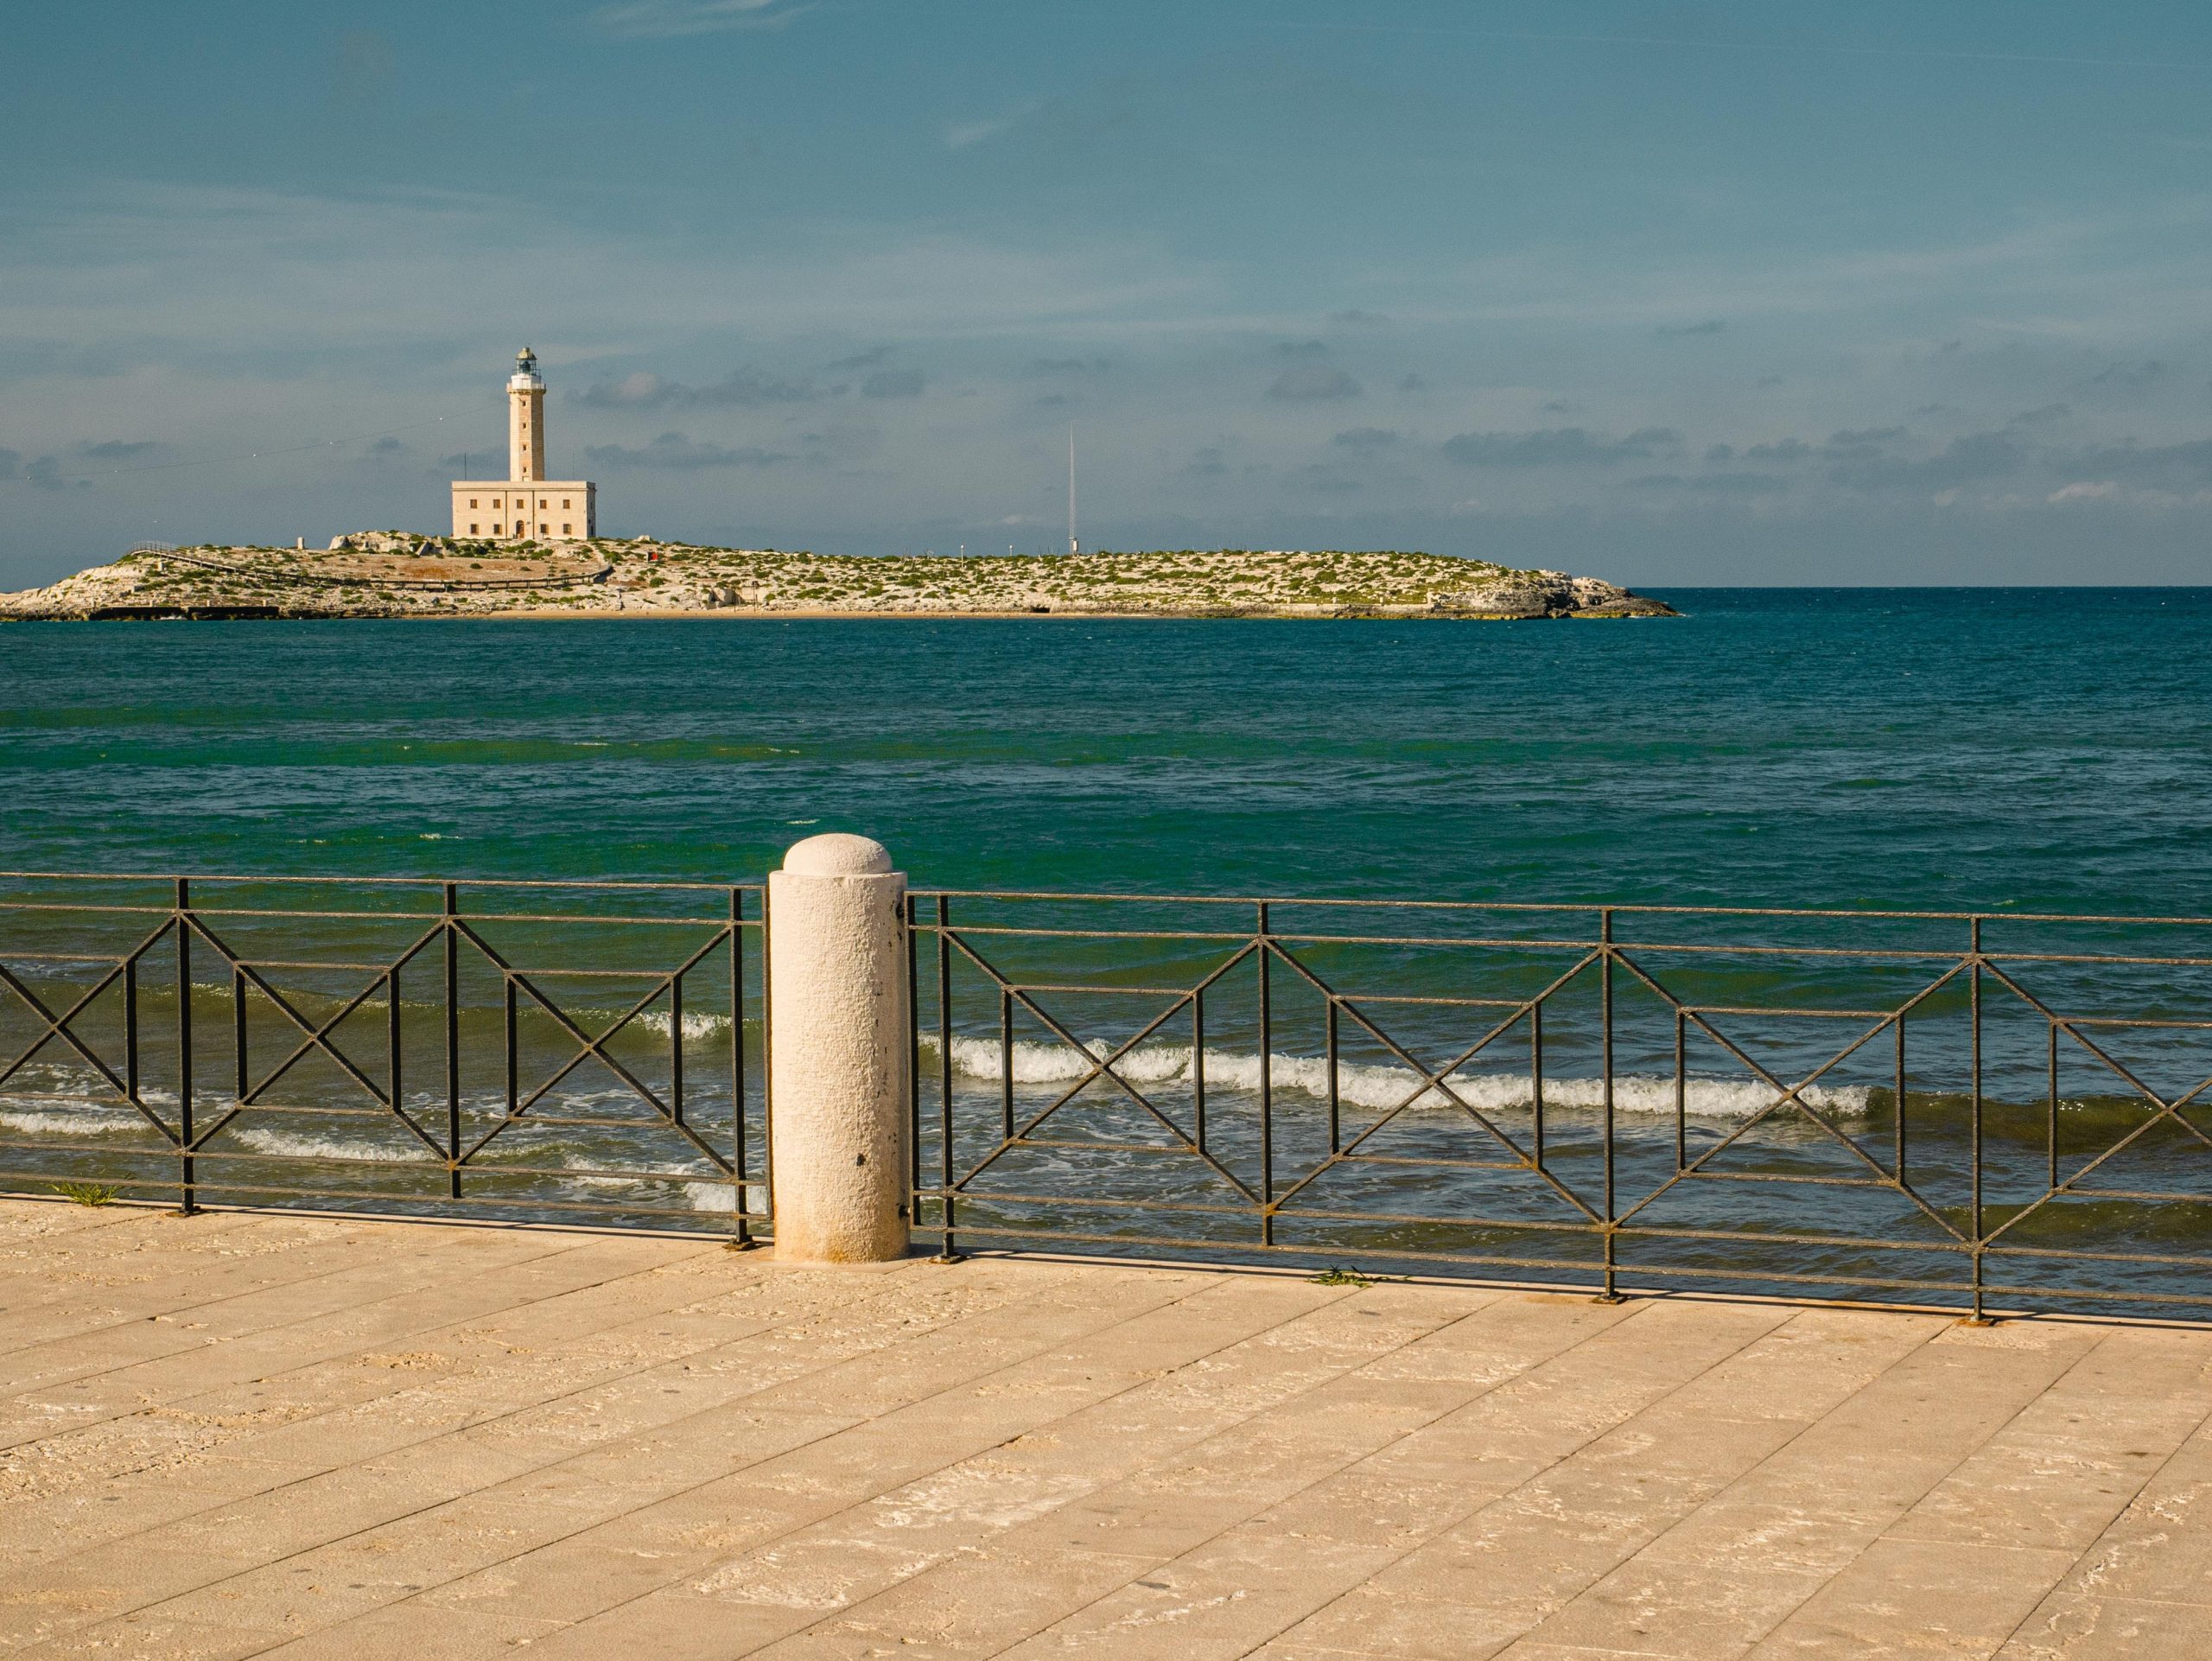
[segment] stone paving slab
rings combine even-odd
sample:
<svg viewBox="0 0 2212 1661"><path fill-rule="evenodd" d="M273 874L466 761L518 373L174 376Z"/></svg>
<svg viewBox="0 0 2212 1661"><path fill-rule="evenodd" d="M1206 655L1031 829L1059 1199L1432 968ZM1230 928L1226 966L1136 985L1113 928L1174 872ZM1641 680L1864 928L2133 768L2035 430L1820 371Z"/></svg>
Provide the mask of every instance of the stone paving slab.
<svg viewBox="0 0 2212 1661"><path fill-rule="evenodd" d="M992 1258L854 1273L786 1266L707 1241L0 1200L0 1658L652 1658L656 1661L1255 1657L1274 1661L1624 1661L1624 1658L1996 1657L2018 1661L2212 1656L2212 1333L2049 1321L1975 1327L1925 1314L1688 1300L1627 1301L1393 1282L1320 1286L1300 1275Z"/></svg>

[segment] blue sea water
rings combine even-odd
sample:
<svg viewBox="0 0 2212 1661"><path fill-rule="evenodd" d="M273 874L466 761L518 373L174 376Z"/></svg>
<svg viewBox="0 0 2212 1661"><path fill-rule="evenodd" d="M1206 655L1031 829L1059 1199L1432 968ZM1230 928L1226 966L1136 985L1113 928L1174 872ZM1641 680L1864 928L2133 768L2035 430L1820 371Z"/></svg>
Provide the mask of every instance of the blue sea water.
<svg viewBox="0 0 2212 1661"><path fill-rule="evenodd" d="M1683 590L1681 619L1605 622L767 620L122 623L0 628L0 869L458 879L488 914L533 902L466 887L471 877L756 881L792 840L834 828L880 837L921 888L1667 905L2212 915L2212 590ZM2097 1182L2189 1192L2177 1203L2075 1196L2029 1214L2008 1284L2056 1274L2033 1250L2085 1243L2151 1254L2075 1284L2211 1301L2203 1183L2212 931L1990 924L2024 996L1962 967L1965 923L1625 918L1610 1025L1585 950L1598 918L1284 907L1273 914L1299 963L1361 994L1332 1069L1327 1006L1286 955L1266 1026L1250 954L1214 990L1200 1035L1185 1005L1120 1065L1171 1118L1211 1111L1217 1157L1258 1185L1268 1079L1285 1181L1327 1168L1318 1200L1375 1208L1365 1221L1285 1219L1277 1243L1460 1254L1463 1263L1590 1263L1588 1231L1550 1238L1564 1197L1495 1157L1502 1147L1412 1071L1465 1054L1451 1086L1596 1206L1610 1147L1626 1208L1679 1275L1824 1276L1879 1295L1959 1284L1958 1235L1904 1263L1897 1243L1972 1227L1977 1146L1993 1227L2116 1142ZM607 1054L760 1147L760 984L709 958L670 1003L667 932L508 926L512 951L572 952L559 1015L515 991L473 946L461 955L448 1028L435 953L406 958L404 988L374 977L435 922L435 892L220 888L201 925L271 967L293 1015L207 951L178 963L162 885L45 885L8 878L0 950L59 1009L149 933L139 1002L149 1111L175 1112L180 1004L203 1081L281 1069L196 1155L203 1183L283 1203L448 1204L438 1148L485 1138L467 1165L467 1200L531 1215L611 1203L632 1221L726 1220L745 1185L649 1112L628 1082L574 1065L577 1030L617 1033ZM944 1002L925 941L917 986L925 1067L948 1066L957 1153L998 1164L965 1214L1033 1223L1006 1185L1043 1193L1047 1220L1079 1236L1109 1200L1182 1193L1196 1227L1243 1239L1256 1217L1186 1158L1163 1179L1148 1107L1083 1082L1095 1056L1152 1019L1139 989L1189 987L1237 951L1252 908L1033 910L963 900L958 920L1138 930L1109 940L975 934L966 942L1053 991L1055 1032L957 954ZM78 1055L53 1046L0 1084L1 1187L90 1169L158 1194L181 1181L175 1149ZM1580 960L1586 969L1545 1006L1541 1092L1530 1085L1531 1022L1475 1051L1484 1029ZM1298 942L1310 932L1504 931L1510 945ZM1001 1127L1074 1091L1065 1146L1003 1143ZM79 1025L111 1058L126 1026L112 983ZM1330 1165L1332 1138L1381 1126L1383 1162ZM0 997L0 1056L38 1037L30 1004ZM1748 1166L1692 1193L1681 1162L1716 1149ZM1770 1113L1777 1086L1826 1068L1807 1113ZM349 1060L284 1061L323 1021ZM2072 1014L2164 1024L2056 1029L2036 997ZM133 913L21 908L57 894L145 907ZM323 906L345 915L270 920L220 906ZM1910 1054L1868 1015L1910 1004ZM1731 1012L1685 1027L1670 996ZM1866 1177L1908 1168L1919 1199ZM1835 956L1835 946L1910 948L1894 959ZM460 1084L445 1084L446 1034L458 1033ZM2159 1118L2145 1090L2189 1105Z"/></svg>
<svg viewBox="0 0 2212 1661"><path fill-rule="evenodd" d="M1593 623L994 620L372 621L15 626L0 632L0 859L17 869L754 878L797 837L836 827L882 838L919 883L1206 892L2170 911L2212 909L2212 589L1682 590L1682 619Z"/></svg>

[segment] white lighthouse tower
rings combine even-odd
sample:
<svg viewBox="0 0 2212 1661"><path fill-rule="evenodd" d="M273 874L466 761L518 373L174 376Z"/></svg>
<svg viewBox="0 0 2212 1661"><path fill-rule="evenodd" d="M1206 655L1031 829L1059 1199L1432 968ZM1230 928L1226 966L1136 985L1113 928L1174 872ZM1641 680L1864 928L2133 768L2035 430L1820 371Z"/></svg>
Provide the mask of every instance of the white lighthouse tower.
<svg viewBox="0 0 2212 1661"><path fill-rule="evenodd" d="M455 538L514 542L566 542L595 537L595 486L588 480L550 481L545 476L544 395L546 387L533 352L526 347L517 356L515 371L508 381L510 469L504 480L456 480L452 485L453 533Z"/></svg>
<svg viewBox="0 0 2212 1661"><path fill-rule="evenodd" d="M510 408L510 481L543 481L544 475L543 401L546 384L537 373L535 354L526 347L518 355L516 370L507 383Z"/></svg>

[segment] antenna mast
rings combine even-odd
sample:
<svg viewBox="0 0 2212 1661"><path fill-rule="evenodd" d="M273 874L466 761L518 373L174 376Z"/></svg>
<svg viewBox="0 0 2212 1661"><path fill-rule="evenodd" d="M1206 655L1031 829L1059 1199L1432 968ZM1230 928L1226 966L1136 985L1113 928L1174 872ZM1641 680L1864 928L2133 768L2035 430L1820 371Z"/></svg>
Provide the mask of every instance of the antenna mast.
<svg viewBox="0 0 2212 1661"><path fill-rule="evenodd" d="M1071 422L1069 439L1068 507L1068 552L1071 557L1080 552L1077 535L1076 510L1076 480L1075 424Z"/></svg>

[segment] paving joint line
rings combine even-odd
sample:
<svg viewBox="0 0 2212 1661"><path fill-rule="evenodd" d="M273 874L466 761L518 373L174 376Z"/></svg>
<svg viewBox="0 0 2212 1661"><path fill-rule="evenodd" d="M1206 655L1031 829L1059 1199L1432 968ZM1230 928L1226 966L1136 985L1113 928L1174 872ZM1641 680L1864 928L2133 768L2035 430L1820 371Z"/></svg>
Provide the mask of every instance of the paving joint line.
<svg viewBox="0 0 2212 1661"><path fill-rule="evenodd" d="M518 1405L487 1411L483 1416L472 1419L463 1424L432 1433L411 1441L400 1443L375 1458L384 1458L423 1448L449 1436L461 1435L514 1416L572 1400L594 1390L601 1389L642 1375L668 1364L668 1359L664 1358L622 1371L608 1374L575 1387L558 1395L544 1397ZM251 1494L216 1499L210 1505L123 1535L119 1535L100 1543L104 1546L111 1545L155 1531L173 1523L183 1522L231 1505L248 1503L281 1493L288 1488L321 1480L345 1467L334 1467L290 1480ZM492 1313L502 1314L531 1309L582 1291L595 1290L630 1277L627 1274L554 1292L550 1292L536 1298L506 1306L504 1310ZM333 1406L296 1421L289 1422L285 1428L289 1429L293 1424L313 1424L318 1420L352 1411L379 1398L372 1397L364 1403L351 1403ZM473 1321L488 1318L485 1316L462 1317L441 1326L417 1329L406 1335L410 1338L434 1336ZM761 1332L776 1330L773 1327L763 1327L691 1354L709 1354L732 1343L742 1343L758 1336ZM98 1480L111 1481L127 1477L144 1474L154 1467L143 1466L132 1470L112 1473ZM147 1410L138 1409L98 1422L115 1422L136 1416ZM327 1360L337 1358L325 1358L321 1360L305 1363L291 1371L302 1371L325 1365ZM865 1307L869 1303L881 1301L880 1296L873 1294L854 1307ZM207 1394L234 1387L228 1385L219 1385L200 1393ZM269 1376L274 1380L288 1377L288 1372ZM543 1262L545 1258L531 1258L524 1262ZM531 1467L535 1470L554 1468L550 1466ZM454 1503L450 1498L436 1504ZM654 1319L658 1317L646 1316L639 1319ZM251 1457L248 1455L234 1455L232 1457ZM743 1396L732 1400L744 1400ZM188 1402L194 1397L184 1397Z"/></svg>
<svg viewBox="0 0 2212 1661"><path fill-rule="evenodd" d="M376 1531L422 1516L476 1493L486 1492L488 1488L501 1486L496 1483L487 1486L486 1489L472 1490L469 1493L453 1496L424 1504L413 1509L359 1529L352 1530L293 1552L289 1552L264 1562L256 1564L231 1575L226 1575L189 1588L189 1592L197 1592L222 1584L226 1581L237 1578L243 1575L259 1572L304 1555L308 1552L341 1544L349 1540L355 1539ZM599 1388L608 1383L620 1382L618 1378L600 1381L594 1384L582 1387L577 1391L567 1393L560 1397L550 1397L542 1402L533 1403L522 1406L475 1422L465 1428L471 1430L480 1429L485 1424L497 1422L499 1419L536 1410L582 1393L587 1390ZM1116 1327L1125 1324L1127 1321L1139 1319L1157 1310L1186 1301L1188 1296L1195 1296L1216 1282L1210 1282L1206 1285L1193 1289L1183 1298L1170 1299L1162 1303L1154 1304L1148 1308L1104 1327L1096 1329L1096 1333L1111 1332ZM118 1611L103 1616L97 1621L85 1623L86 1627L124 1618L130 1615L143 1613L150 1609L157 1608L160 1605L184 1594L175 1594L129 1609ZM740 1466L730 1471L721 1473L702 1482L691 1484L672 1491L651 1503L657 1504L664 1503L669 1499L679 1498L699 1488L723 1480L750 1467ZM518 1474L537 1474L547 1471L556 1470L574 1460L584 1458L604 1450L594 1448L585 1450L533 1468L531 1472ZM770 1458L779 1458L791 1453L801 1451L853 1428L851 1424L833 1430L770 1456ZM925 1337L948 1330L952 1326L957 1326L970 1319L979 1319L1003 1309L1007 1305L1000 1304L988 1310L980 1312L971 1316L965 1316L944 1327L934 1328L931 1333L920 1335ZM601 1519L601 1523L594 1523L565 1535L557 1536L531 1550L542 1549L543 1545L557 1544L578 1533L588 1531L588 1528L601 1526L603 1522L615 1519ZM917 1398L915 1402L905 1405L912 1406L933 1400L963 1386L960 1385L948 1385L945 1389L936 1391L928 1396ZM712 1409L702 1409L701 1412L717 1412L725 1411L736 1403L747 1399L747 1396L739 1396ZM379 1606L386 1608L411 1601L421 1594L416 1593L395 1601L392 1605ZM447 1435L458 1435L461 1431L448 1431L432 1437L424 1438L423 1442L434 1441ZM842 1357L836 1360L824 1365L830 1366L840 1365L844 1361L857 1359L854 1357ZM282 1492L283 1487L296 1485L286 1484L265 1492L271 1494ZM285 1638L283 1641L289 1643L305 1634L294 1634ZM332 1630L346 1623L342 1621L333 1624L334 1627L320 1629L324 1631ZM881 1346L877 1350L862 1352L862 1354L880 1353ZM1024 1360L1033 1359L1040 1350L1032 1352ZM652 1370L648 1367L634 1370L640 1372ZM265 1650L249 1652L252 1654L267 1653ZM774 1384L762 1386L763 1390L775 1388ZM316 1480L314 1478L304 1478L296 1480L304 1481ZM777 1384L789 1383L791 1380L778 1380ZM963 1383L970 1384L974 1382L973 1378ZM437 1583L442 1585L452 1583L448 1581ZM862 1424L868 1421L863 1420L855 1422ZM987 1378L992 1375L987 1373L980 1376ZM408 1446L422 1446L422 1442ZM620 1375L625 1377L635 1376L632 1374ZM766 1461L755 1461L756 1465ZM220 1509L219 1505L207 1509ZM501 1480L513 1480L511 1477ZM466 1576L454 1576L454 1580ZM871 1298L870 1301L881 1301ZM425 1591L435 1588L425 1588Z"/></svg>
<svg viewBox="0 0 2212 1661"><path fill-rule="evenodd" d="M5 1400L23 1399L31 1390L49 1390L83 1384L144 1366L162 1365L184 1356L215 1348L222 1344L280 1334L290 1328L331 1318L338 1314L376 1310L431 1289L439 1282L432 1282L429 1285L403 1289L345 1310L324 1310L273 1323L236 1334L232 1339L182 1346L158 1356L143 1357L110 1367L30 1386L10 1392ZM524 1309L582 1291L591 1290L626 1279L638 1270L610 1274L602 1280L592 1281L505 1306L509 1309ZM151 1410L143 1405L124 1410L114 1411L67 1428L70 1431L98 1425L118 1422ZM569 1255L575 1247L560 1247L500 1265L501 1269L518 1269L532 1264L543 1264ZM457 1320L438 1327L411 1329L403 1336L410 1338L442 1331L462 1323ZM0 1447L0 1453L30 1446L45 1437L34 1436ZM326 1356L318 1359L306 1361L286 1371L296 1373L334 1358ZM286 1285L309 1285L330 1276L317 1275ZM355 1265L329 1271L335 1275L372 1265ZM133 1321L118 1324L124 1329L153 1318L143 1316ZM213 1385L198 1394L233 1387L229 1385ZM251 1296L252 1293L239 1293L233 1296ZM216 1303L194 1308L214 1308ZM280 1378L286 1374L268 1375ZM160 1405L175 1405L179 1403L169 1403ZM311 1414L310 1419L322 1416ZM180 1401L194 1399L188 1397Z"/></svg>
<svg viewBox="0 0 2212 1661"><path fill-rule="evenodd" d="M2043 1607L2097 1551L2116 1524L2134 1509L2144 1495L2212 1421L2212 1408L2209 1410L2157 1464L2116 1515L2077 1553L2064 1572L2044 1594L2008 1632L1990 1653L1993 1659L2002 1655ZM2143 1599L2139 1601L2173 1603L2175 1607L2204 1607L2201 1605L2185 1605L2171 1600ZM2101 1339L2081 1359L2085 1359L2105 1342Z"/></svg>
<svg viewBox="0 0 2212 1661"><path fill-rule="evenodd" d="M1538 1472L1511 1489L1482 1501L1438 1526L1371 1571L1367 1579L1401 1562L1446 1532L1492 1506L1508 1499L1558 1468L1589 1446L1667 1401L1752 1346L1795 1323L1808 1312L1801 1309L1788 1314L1766 1331L1713 1361L1629 1416L1589 1436L1570 1451L1555 1458ZM1573 1357L1587 1345L1616 1332L1633 1321L1637 1315L1645 1314L1665 1301L1658 1299L1638 1300L1637 1307L1618 1319L1510 1379L1497 1381L1416 1429L1401 1433L1379 1448L1341 1465L1266 1508L1270 1511L1295 1499L1358 1463L1388 1451L1413 1435L1510 1384L1534 1377L1547 1368ZM1240 1656L1247 1657L1280 1639L1292 1628L1342 1601L1351 1591L1338 1594L1313 1609L1309 1610L1265 1636L1249 1648L1240 1652ZM1131 1580L1058 1618L1053 1626L1101 1603L1132 1584ZM1170 1563L1221 1538L1226 1529L1168 1560ZM990 1651L993 1658L1008 1653L1037 1634L1029 1634L999 1650ZM1039 1632L1051 1630L1049 1626Z"/></svg>
<svg viewBox="0 0 2212 1661"><path fill-rule="evenodd" d="M1914 1498L1890 1523L1885 1524L1859 1547L1847 1562L1840 1565L1822 1581L1821 1584L1790 1606L1745 1648L1743 1653L1747 1654L1777 1632L1797 1613L1840 1581L1861 1562L1873 1547L1890 1537L1890 1531L1929 1494L1940 1486L1983 1449L1994 1441L2100 1349L2107 1340L2109 1333L2100 1333L2076 1358L2042 1386L2025 1402L1991 1430L1989 1434L1977 1441L1923 1488ZM1929 1335L1928 1340L1908 1353L1911 1355L1920 1354L1948 1328L1940 1328ZM1808 1425L1799 1435L1803 1435L1850 1403L1848 1399L1813 1425ZM1792 1437L1789 1441L1759 1462L1763 1466L1793 1445L1799 1438ZM1996 1648L1988 1652L1994 1657ZM1885 1369L1885 1374L1892 1369Z"/></svg>

